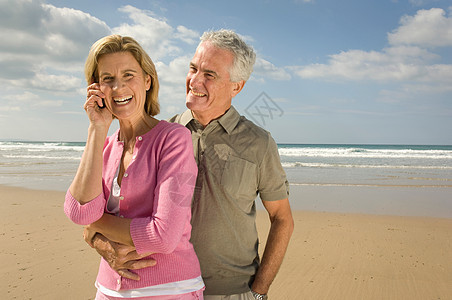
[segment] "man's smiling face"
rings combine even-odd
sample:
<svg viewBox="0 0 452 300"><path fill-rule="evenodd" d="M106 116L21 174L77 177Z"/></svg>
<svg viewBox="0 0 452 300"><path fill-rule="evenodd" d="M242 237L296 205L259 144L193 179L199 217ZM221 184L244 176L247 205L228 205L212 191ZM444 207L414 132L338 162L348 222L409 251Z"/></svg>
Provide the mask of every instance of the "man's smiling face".
<svg viewBox="0 0 452 300"><path fill-rule="evenodd" d="M230 72L234 60L234 56L230 51L219 48L207 41L200 44L190 64L190 69L186 78L186 106L192 111L194 116L199 120L212 120L224 114L230 108L232 99L238 92L236 91L237 83L230 82Z"/></svg>

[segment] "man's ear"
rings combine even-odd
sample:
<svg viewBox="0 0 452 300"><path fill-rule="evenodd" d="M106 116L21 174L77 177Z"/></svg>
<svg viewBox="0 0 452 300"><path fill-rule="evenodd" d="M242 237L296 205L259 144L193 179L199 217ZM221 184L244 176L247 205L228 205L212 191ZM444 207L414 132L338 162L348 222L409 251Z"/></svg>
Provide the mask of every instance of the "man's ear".
<svg viewBox="0 0 452 300"><path fill-rule="evenodd" d="M233 88L231 92L231 96L232 98L236 96L243 88L245 84L246 81L245 80L241 80L241 81L231 83Z"/></svg>

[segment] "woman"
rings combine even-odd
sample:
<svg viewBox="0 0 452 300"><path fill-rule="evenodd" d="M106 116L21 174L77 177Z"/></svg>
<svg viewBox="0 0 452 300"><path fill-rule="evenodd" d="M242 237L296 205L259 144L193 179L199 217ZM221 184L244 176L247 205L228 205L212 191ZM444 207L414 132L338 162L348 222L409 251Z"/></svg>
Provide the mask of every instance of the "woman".
<svg viewBox="0 0 452 300"><path fill-rule="evenodd" d="M154 65L150 58L133 38L111 35L101 39L92 46L85 65L85 76L88 83L87 98L84 106L90 122L85 150L75 177L66 195L64 210L68 217L77 224L89 225L91 231L97 232L116 242L133 246L139 254L154 253L148 257L157 261L154 266L135 271L141 280L132 280L120 276L102 258L96 282L98 299L202 299L203 283L197 258L190 242L191 199L198 169L194 160L190 133L185 127L152 118L160 111L157 99L159 85ZM108 130L114 118L119 120L119 130L111 136L107 137Z"/></svg>

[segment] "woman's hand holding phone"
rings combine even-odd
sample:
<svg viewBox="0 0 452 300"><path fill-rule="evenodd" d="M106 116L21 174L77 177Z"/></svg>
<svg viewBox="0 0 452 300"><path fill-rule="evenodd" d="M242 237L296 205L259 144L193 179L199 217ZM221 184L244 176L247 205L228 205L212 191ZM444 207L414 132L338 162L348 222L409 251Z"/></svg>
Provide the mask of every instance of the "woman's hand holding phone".
<svg viewBox="0 0 452 300"><path fill-rule="evenodd" d="M101 91L99 83L93 83L87 87L87 99L84 105L84 108L92 125L97 126L104 126L109 128L113 119L113 115L106 105L105 101L106 95Z"/></svg>

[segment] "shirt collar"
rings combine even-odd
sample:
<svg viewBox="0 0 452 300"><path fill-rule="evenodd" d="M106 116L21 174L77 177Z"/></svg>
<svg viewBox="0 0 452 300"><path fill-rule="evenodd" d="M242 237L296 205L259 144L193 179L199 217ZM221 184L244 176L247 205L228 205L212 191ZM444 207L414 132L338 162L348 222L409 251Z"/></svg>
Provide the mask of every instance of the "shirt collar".
<svg viewBox="0 0 452 300"><path fill-rule="evenodd" d="M240 119L240 115L237 111L232 105L229 110L222 116L217 120L226 131L229 135L233 131Z"/></svg>
<svg viewBox="0 0 452 300"><path fill-rule="evenodd" d="M178 123L182 125L187 126L194 118L190 110L188 108L186 111L181 114L180 119Z"/></svg>
<svg viewBox="0 0 452 300"><path fill-rule="evenodd" d="M218 121L228 134L229 134L233 131L240 119L240 115L237 111L232 105L229 110L223 115L218 119L215 121ZM185 126L186 126L193 120L195 120L190 110L186 110L181 116L180 118L180 122L179 123Z"/></svg>

